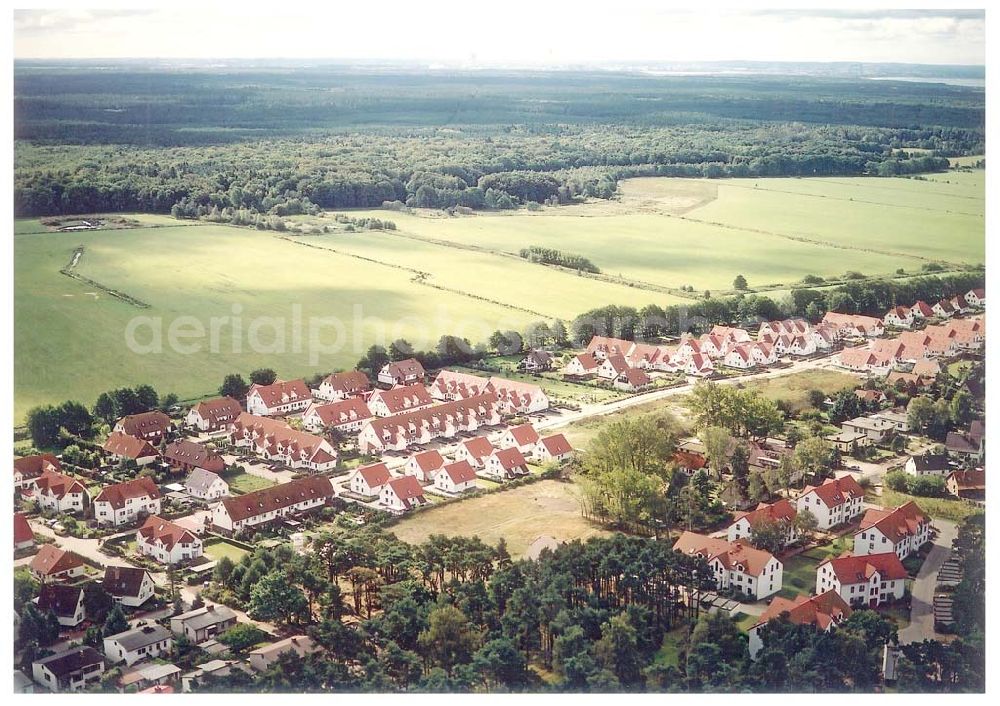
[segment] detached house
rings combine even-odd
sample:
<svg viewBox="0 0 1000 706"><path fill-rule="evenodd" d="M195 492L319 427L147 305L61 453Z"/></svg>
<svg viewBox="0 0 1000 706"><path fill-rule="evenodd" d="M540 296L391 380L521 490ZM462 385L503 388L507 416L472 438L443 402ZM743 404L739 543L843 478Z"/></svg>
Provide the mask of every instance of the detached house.
<svg viewBox="0 0 1000 706"><path fill-rule="evenodd" d="M310 432L319 433L328 429L335 430L345 434L355 433L361 429L365 422L373 417L372 411L361 397L351 397L342 400L321 404L312 404L303 415L303 424Z"/></svg>
<svg viewBox="0 0 1000 706"><path fill-rule="evenodd" d="M409 385L424 382L426 373L421 363L413 358L389 363L382 368L377 377L379 383L386 385Z"/></svg>
<svg viewBox="0 0 1000 706"><path fill-rule="evenodd" d="M794 525L797 511L792 502L784 498L772 504L760 503L753 511L742 513L737 513L735 519L729 526L727 530L727 539L731 542L735 542L740 539L751 539L753 528L759 523L772 523L781 525L785 529L784 540L785 545L791 544L800 536Z"/></svg>
<svg viewBox="0 0 1000 706"><path fill-rule="evenodd" d="M732 347L728 352L722 361L724 366L740 369L747 369L755 367L757 364L749 344L741 344Z"/></svg>
<svg viewBox="0 0 1000 706"><path fill-rule="evenodd" d="M138 466L146 466L159 458L159 452L149 441L143 440L115 430L108 437L103 448L115 461L131 460Z"/></svg>
<svg viewBox="0 0 1000 706"><path fill-rule="evenodd" d="M237 419L230 432L230 439L235 446L248 448L262 458L269 460L277 460L293 468L300 468L318 472L329 470L335 467L337 462L337 452L327 440L316 435L294 429L282 421L245 413Z"/></svg>
<svg viewBox="0 0 1000 706"><path fill-rule="evenodd" d="M914 322L914 316L911 308L901 306L897 306L890 309L886 314L883 319L885 326L889 326L897 328L911 328Z"/></svg>
<svg viewBox="0 0 1000 706"><path fill-rule="evenodd" d="M945 444L946 449L949 454L960 458L969 458L981 463L984 453L984 424L982 420L974 420L966 433L956 432L948 432Z"/></svg>
<svg viewBox="0 0 1000 706"><path fill-rule="evenodd" d="M956 470L949 474L946 480L946 488L950 494L958 498L978 500L985 499L985 469L976 470Z"/></svg>
<svg viewBox="0 0 1000 706"><path fill-rule="evenodd" d="M174 639L172 633L166 627L155 625L145 625L104 638L104 653L108 660L113 664L124 662L128 667L144 659L152 659L173 651Z"/></svg>
<svg viewBox="0 0 1000 706"><path fill-rule="evenodd" d="M59 460L54 454L44 453L15 459L13 463L14 471L14 489L30 489L34 488L36 480L47 471L59 472L62 468Z"/></svg>
<svg viewBox="0 0 1000 706"><path fill-rule="evenodd" d="M246 407L247 412L254 415L266 416L285 415L305 410L312 401L312 393L302 379L288 381L277 381L269 385L252 384L247 394Z"/></svg>
<svg viewBox="0 0 1000 706"><path fill-rule="evenodd" d="M409 458L403 468L403 474L410 475L415 477L422 483L428 483L433 481L436 476L445 465L445 461L439 450L432 449L415 454Z"/></svg>
<svg viewBox="0 0 1000 706"><path fill-rule="evenodd" d="M861 514L864 495L864 490L852 476L844 476L836 479L831 479L818 486L807 485L796 500L797 511L800 513L807 509L816 517L818 529L827 530L842 523L849 522Z"/></svg>
<svg viewBox="0 0 1000 706"><path fill-rule="evenodd" d="M99 525L108 525L119 526L130 523L145 516L157 514L161 511L161 493L152 478L143 476L132 480L105 487L93 501L95 519Z"/></svg>
<svg viewBox="0 0 1000 706"><path fill-rule="evenodd" d="M929 452L922 455L909 457L904 467L905 472L911 475L919 477L930 476L945 477L949 475L953 470L949 464L947 455L942 454L938 455Z"/></svg>
<svg viewBox="0 0 1000 706"><path fill-rule="evenodd" d="M911 501L893 510L877 509L869 509L862 518L861 527L854 535L854 554L859 556L864 555L893 552L902 560L914 553L929 540L930 522L929 518L916 504Z"/></svg>
<svg viewBox="0 0 1000 706"><path fill-rule="evenodd" d="M563 369L562 372L565 377L576 378L582 379L595 377L601 364L593 355L586 353L574 356Z"/></svg>
<svg viewBox="0 0 1000 706"><path fill-rule="evenodd" d="M827 559L818 565L816 572L816 593L823 593L829 590L834 590L846 601L853 606L876 607L884 602L902 599L905 592L905 582L908 577L908 573L897 555L892 552L862 556L845 555Z"/></svg>
<svg viewBox="0 0 1000 706"><path fill-rule="evenodd" d="M985 293L985 288L977 288L971 290L964 295L964 299L968 306L976 308L985 308L986 304Z"/></svg>
<svg viewBox="0 0 1000 706"><path fill-rule="evenodd" d="M373 497L379 495L381 489L392 477L385 463L378 463L357 468L350 477L349 486L352 492L362 496Z"/></svg>
<svg viewBox="0 0 1000 706"><path fill-rule="evenodd" d="M124 417L118 421L113 430L120 433L155 444L163 440L172 429L172 423L169 417L161 411L156 410Z"/></svg>
<svg viewBox="0 0 1000 706"><path fill-rule="evenodd" d="M547 371L551 369L553 356L548 351L533 349L527 353L518 365L519 369L528 372L534 372Z"/></svg>
<svg viewBox="0 0 1000 706"><path fill-rule="evenodd" d="M367 406L376 417L387 417L412 411L427 407L434 404L434 400L425 386L421 382L409 385L396 387L388 390L377 390L372 393L367 402Z"/></svg>
<svg viewBox="0 0 1000 706"><path fill-rule="evenodd" d="M511 480L529 474L526 460L518 448L514 447L505 449L498 449L485 459L484 473L499 481Z"/></svg>
<svg viewBox="0 0 1000 706"><path fill-rule="evenodd" d="M371 388L371 384L366 374L357 370L334 373L324 378L316 392L316 397L325 400L335 401L364 396Z"/></svg>
<svg viewBox="0 0 1000 706"><path fill-rule="evenodd" d="M610 380L614 380L620 375L630 368L625 358L620 353L607 356L599 366L597 372L597 377L601 379Z"/></svg>
<svg viewBox="0 0 1000 706"><path fill-rule="evenodd" d="M379 501L381 505L395 512L402 512L423 505L428 502L423 493L423 489L416 477L408 475L392 479L382 486L379 495Z"/></svg>
<svg viewBox="0 0 1000 706"><path fill-rule="evenodd" d="M524 415L540 412L549 408L550 402L548 397L540 386L495 376L489 379L488 389L492 390L496 397L499 413L506 415Z"/></svg>
<svg viewBox="0 0 1000 706"><path fill-rule="evenodd" d="M604 361L607 357L615 355L625 357L633 346L632 341L610 337L594 335L586 348L586 353L591 355L599 361Z"/></svg>
<svg viewBox="0 0 1000 706"><path fill-rule="evenodd" d="M29 572L43 583L54 581L66 580L85 575L85 566L83 560L77 555L69 551L60 549L51 544L43 544L36 555L32 559L29 565Z"/></svg>
<svg viewBox="0 0 1000 706"><path fill-rule="evenodd" d="M475 489L477 476L474 468L466 461L459 461L445 465L436 475L434 481L435 489L447 493L456 494Z"/></svg>
<svg viewBox="0 0 1000 706"><path fill-rule="evenodd" d="M533 447L531 454L536 460L542 463L552 461L560 462L572 457L574 449L562 433L540 439Z"/></svg>
<svg viewBox="0 0 1000 706"><path fill-rule="evenodd" d="M232 535L272 522L324 507L336 494L330 480L323 476L310 476L233 498L225 498L213 508L213 524L216 530Z"/></svg>
<svg viewBox="0 0 1000 706"><path fill-rule="evenodd" d="M491 442L485 437L481 436L461 442L457 448L455 454L456 461L466 461L475 468L480 469L485 467L486 459L496 450Z"/></svg>
<svg viewBox="0 0 1000 706"><path fill-rule="evenodd" d="M226 430L239 416L243 410L239 402L231 397L221 397L197 403L191 408L185 418L185 424L202 432L216 432Z"/></svg>
<svg viewBox="0 0 1000 706"><path fill-rule="evenodd" d="M204 642L216 636L225 632L237 624L237 616L231 609L223 605L217 605L213 604L189 611L170 618L170 631L177 636L185 636L192 642L196 644Z"/></svg>
<svg viewBox="0 0 1000 706"><path fill-rule="evenodd" d="M322 650L321 646L317 645L310 637L303 635L296 635L258 648L249 652L247 661L251 668L259 672L265 671L276 662L282 654L292 653L302 658Z"/></svg>
<svg viewBox="0 0 1000 706"><path fill-rule="evenodd" d="M846 432L852 432L856 434L864 434L873 444L879 444L884 442L895 433L895 425L890 421L886 419L872 416L874 417L859 417L842 423L842 430Z"/></svg>
<svg viewBox="0 0 1000 706"><path fill-rule="evenodd" d="M538 433L531 424L523 424L507 429L499 440L500 447L517 447L524 454L530 454L540 438Z"/></svg>
<svg viewBox="0 0 1000 706"><path fill-rule="evenodd" d="M766 642L765 626L772 620L785 614L791 623L799 625L810 625L823 632L829 631L849 618L853 610L835 591L831 590L819 595L811 597L800 595L794 600L789 600L779 596L775 597L748 632L749 642L748 649L752 659L756 659Z"/></svg>
<svg viewBox="0 0 1000 706"><path fill-rule="evenodd" d="M90 500L89 494L81 482L71 477L58 472L49 470L36 479L33 495L40 509L61 513L74 513L83 512Z"/></svg>
<svg viewBox="0 0 1000 706"><path fill-rule="evenodd" d="M734 588L758 601L781 590L783 564L768 552L756 549L741 542L732 543L726 540L684 531L672 548L686 555L698 556L706 560L712 572L718 589Z"/></svg>
<svg viewBox="0 0 1000 706"><path fill-rule="evenodd" d="M613 384L614 388L627 392L637 392L648 388L652 385L653 381L642 369L636 368L630 368L618 375Z"/></svg>
<svg viewBox="0 0 1000 706"><path fill-rule="evenodd" d="M225 462L221 456L205 446L186 439L181 439L168 445L163 455L163 460L170 464L172 468L185 472L198 468L219 474L225 470Z"/></svg>
<svg viewBox="0 0 1000 706"><path fill-rule="evenodd" d="M137 551L142 555L149 556L163 564L172 565L202 556L203 548L201 539L185 528L156 516L151 516L136 532Z"/></svg>
<svg viewBox="0 0 1000 706"><path fill-rule="evenodd" d="M950 301L944 299L933 305L932 310L935 316L939 318L951 318L956 312L954 307Z"/></svg>
<svg viewBox="0 0 1000 706"><path fill-rule="evenodd" d="M52 611L56 617L60 626L72 628L77 626L85 619L86 615L84 604L84 592L82 587L48 583L41 586L38 598L36 600L38 608L43 614L48 611Z"/></svg>
<svg viewBox="0 0 1000 706"><path fill-rule="evenodd" d="M34 535L26 516L22 513L14 513L13 519L14 523L13 542L15 552L21 550L29 549L35 545Z"/></svg>
<svg viewBox="0 0 1000 706"><path fill-rule="evenodd" d="M105 591L112 596L114 601L128 607L139 607L152 597L155 591L155 585L149 571L141 568L125 566L106 566L102 585Z"/></svg>
<svg viewBox="0 0 1000 706"><path fill-rule="evenodd" d="M189 495L204 501L214 501L229 495L229 487L227 482L218 474L196 467L185 480L184 485L185 490Z"/></svg>
<svg viewBox="0 0 1000 706"><path fill-rule="evenodd" d="M933 317L935 313L932 307L923 300L919 300L910 307L910 312L913 319L924 319Z"/></svg>
<svg viewBox="0 0 1000 706"><path fill-rule="evenodd" d="M92 647L87 646L72 648L32 662L32 677L36 683L54 693L77 692L99 683L105 670L104 656Z"/></svg>

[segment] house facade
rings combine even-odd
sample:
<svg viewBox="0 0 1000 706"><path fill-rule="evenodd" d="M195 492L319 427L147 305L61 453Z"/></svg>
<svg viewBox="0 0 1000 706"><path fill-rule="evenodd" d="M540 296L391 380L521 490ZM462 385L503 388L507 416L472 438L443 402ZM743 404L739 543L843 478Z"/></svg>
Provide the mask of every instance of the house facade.
<svg viewBox="0 0 1000 706"><path fill-rule="evenodd" d="M415 477L422 483L428 483L433 481L437 475L445 465L445 460L439 451L435 449L432 449L415 454L408 459L403 468L403 474L410 475Z"/></svg>
<svg viewBox="0 0 1000 706"><path fill-rule="evenodd" d="M415 476L405 475L390 480L381 487L379 494L379 504L393 512L403 512L427 504L427 500L424 495L422 487Z"/></svg>
<svg viewBox="0 0 1000 706"><path fill-rule="evenodd" d="M361 453L381 453L387 451L402 451L413 445L424 445L438 438L452 438L461 432L475 432L484 427L500 424L501 416L496 394L491 392L465 399L442 403L418 410L383 418L376 418L366 423L359 434L358 445Z"/></svg>
<svg viewBox="0 0 1000 706"><path fill-rule="evenodd" d="M373 497L379 495L381 489L392 477L385 463L378 463L357 468L351 476L349 482L349 486L352 492L362 496Z"/></svg>
<svg viewBox="0 0 1000 706"><path fill-rule="evenodd" d="M220 397L195 404L188 412L185 418L185 425L201 432L208 433L224 431L236 420L243 411L242 407L238 401L229 397Z"/></svg>
<svg viewBox="0 0 1000 706"><path fill-rule="evenodd" d="M212 521L216 530L233 535L288 517L322 508L335 496L335 491L329 479L323 476L310 476L236 497L222 499L213 509Z"/></svg>
<svg viewBox="0 0 1000 706"><path fill-rule="evenodd" d="M379 417L387 417L424 408L434 404L434 399L426 387L421 382L408 385L395 387L387 390L375 390L368 399L367 405L372 414Z"/></svg>
<svg viewBox="0 0 1000 706"><path fill-rule="evenodd" d="M177 636L185 636L195 644L201 643L225 632L237 624L237 616L235 612L223 605L212 604L186 612L170 618L170 631Z"/></svg>
<svg viewBox="0 0 1000 706"><path fill-rule="evenodd" d="M366 422L373 417L372 411L361 397L350 397L345 399L321 404L312 404L303 415L303 424L308 431L318 434L328 429L336 430L344 434L357 433Z"/></svg>
<svg viewBox="0 0 1000 706"><path fill-rule="evenodd" d="M382 368L377 377L378 382L384 385L409 385L424 382L426 373L421 363L415 359L411 358L405 360L389 363Z"/></svg>
<svg viewBox="0 0 1000 706"><path fill-rule="evenodd" d="M476 470L466 461L458 461L444 466L434 479L434 487L440 491L451 494L458 494L476 489Z"/></svg>
<svg viewBox="0 0 1000 706"><path fill-rule="evenodd" d="M155 591L155 585L149 571L137 567L115 566L108 566L105 570L102 586L115 602L128 607L139 607L152 597Z"/></svg>
<svg viewBox="0 0 1000 706"><path fill-rule="evenodd" d="M108 437L102 449L116 461L132 461L139 467L151 464L159 458L159 451L151 442L114 430Z"/></svg>
<svg viewBox="0 0 1000 706"><path fill-rule="evenodd" d="M500 481L512 480L530 474L523 454L515 447L504 449L498 449L485 459L484 473L494 479Z"/></svg>
<svg viewBox="0 0 1000 706"><path fill-rule="evenodd" d="M112 430L126 435L149 442L155 445L160 443L173 429L172 421L166 414L157 410L122 417Z"/></svg>
<svg viewBox="0 0 1000 706"><path fill-rule="evenodd" d="M929 540L930 526L930 519L915 503L909 502L893 510L879 509L869 509L863 517L860 528L854 535L854 546L853 553L858 556L891 552L895 554L902 560L914 553Z"/></svg>
<svg viewBox="0 0 1000 706"><path fill-rule="evenodd" d="M261 416L270 416L294 414L305 410L312 401L312 393L302 379L288 381L277 381L269 385L252 384L246 397L246 409L248 413Z"/></svg>
<svg viewBox="0 0 1000 706"><path fill-rule="evenodd" d="M81 558L73 552L57 548L52 544L43 544L29 563L29 571L35 578L44 583L54 581L70 580L85 575L85 565Z"/></svg>
<svg viewBox="0 0 1000 706"><path fill-rule="evenodd" d="M239 448L246 448L263 459L279 461L292 468L321 472L335 468L337 463L337 452L327 440L319 436L292 428L283 421L246 413L242 413L230 430L230 441Z"/></svg>
<svg viewBox="0 0 1000 706"><path fill-rule="evenodd" d="M150 557L163 564L173 565L203 556L202 540L190 531L185 528L156 516L151 516L136 532L137 551L141 554Z"/></svg>
<svg viewBox="0 0 1000 706"><path fill-rule="evenodd" d="M816 596L811 597L800 595L794 601L779 596L774 598L748 632L749 643L748 647L751 658L756 660L760 652L765 646L767 632L765 628L770 621L783 615L787 615L788 620L794 624L812 626L817 630L825 632L830 631L849 618L853 611L847 603L832 589Z"/></svg>
<svg viewBox="0 0 1000 706"><path fill-rule="evenodd" d="M101 653L89 646L75 647L32 662L32 676L36 684L54 693L78 692L99 683L105 671L105 658Z"/></svg>
<svg viewBox="0 0 1000 706"><path fill-rule="evenodd" d="M112 664L124 663L127 667L146 659L152 659L172 653L174 642L174 637L170 630L160 625L145 625L106 637L103 642L105 655Z"/></svg>
<svg viewBox="0 0 1000 706"><path fill-rule="evenodd" d="M543 463L548 462L561 462L572 458L574 450L564 435L560 433L539 439L531 451L531 455L535 460Z"/></svg>
<svg viewBox="0 0 1000 706"><path fill-rule="evenodd" d="M672 548L686 555L697 556L708 562L718 589L736 589L756 600L763 599L781 590L783 564L769 552L756 549L741 542L732 543L726 540L684 531Z"/></svg>
<svg viewBox="0 0 1000 706"><path fill-rule="evenodd" d="M200 468L195 468L187 477L184 483L185 491L193 497L208 502L218 500L229 495L229 485L220 475Z"/></svg>
<svg viewBox="0 0 1000 706"><path fill-rule="evenodd" d="M800 513L807 509L816 517L818 529L827 530L838 525L851 521L860 515L863 509L864 490L852 476L844 476L836 479L831 479L818 486L807 485L796 500L796 509Z"/></svg>
<svg viewBox="0 0 1000 706"><path fill-rule="evenodd" d="M13 465L14 485L15 489L33 489L37 480L44 472L49 471L60 472L61 464L58 458L52 454L46 453L22 457L14 460Z"/></svg>
<svg viewBox="0 0 1000 706"><path fill-rule="evenodd" d="M93 502L94 516L99 525L111 525L116 527L129 524L147 516L161 513L161 493L152 478L144 476L135 479L104 487Z"/></svg>
<svg viewBox="0 0 1000 706"><path fill-rule="evenodd" d="M891 552L861 556L846 555L825 560L816 567L816 589L817 595L833 589L841 598L852 606L875 607L886 602L902 599L905 593L905 585L908 573L897 555Z"/></svg>
<svg viewBox="0 0 1000 706"><path fill-rule="evenodd" d="M329 401L335 401L364 396L371 388L371 383L366 374L357 370L334 373L323 379L315 393L315 397Z"/></svg>
<svg viewBox="0 0 1000 706"><path fill-rule="evenodd" d="M753 511L737 514L734 520L727 529L727 540L732 543L740 539L748 540L752 537L753 527L759 523L775 523L781 525L784 530L784 544L787 546L798 539L799 533L794 524L797 513L795 506L788 499L784 498L774 503L760 503Z"/></svg>
<svg viewBox="0 0 1000 706"><path fill-rule="evenodd" d="M86 489L81 482L67 475L49 469L36 479L35 486L32 496L36 501L40 509L58 513L83 513L89 504L90 498Z"/></svg>

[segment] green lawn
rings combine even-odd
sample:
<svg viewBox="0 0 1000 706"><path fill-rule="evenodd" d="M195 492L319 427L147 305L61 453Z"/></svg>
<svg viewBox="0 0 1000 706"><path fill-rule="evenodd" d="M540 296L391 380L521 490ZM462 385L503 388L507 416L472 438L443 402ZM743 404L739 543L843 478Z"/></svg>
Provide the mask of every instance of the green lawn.
<svg viewBox="0 0 1000 706"><path fill-rule="evenodd" d="M872 501L889 508L896 507L910 501L914 502L933 518L947 520L954 522L960 522L970 515L985 512L982 507L970 504L957 499L943 498L930 498L910 495L883 487L881 496L873 496Z"/></svg>
<svg viewBox="0 0 1000 706"><path fill-rule="evenodd" d="M266 488L271 487L276 484L271 481L260 477L241 472L230 476L226 476L225 479L231 489L245 494Z"/></svg>
<svg viewBox="0 0 1000 706"><path fill-rule="evenodd" d="M813 593L816 585L816 567L825 559L839 555L851 549L852 545L850 538L840 538L832 542L812 548L795 556L783 560L783 586L779 594L783 597L792 599L799 595L809 595Z"/></svg>
<svg viewBox="0 0 1000 706"><path fill-rule="evenodd" d="M213 560L217 561L226 556L235 563L239 562L242 557L248 553L245 549L222 539L208 539L203 546L205 555L209 556Z"/></svg>
<svg viewBox="0 0 1000 706"><path fill-rule="evenodd" d="M811 407L808 396L810 390L817 389L829 396L835 394L841 390L853 388L860 384L860 378L847 373L830 370L811 370L781 377L755 380L749 381L746 386L759 390L762 395L774 401L785 400L798 412Z"/></svg>
<svg viewBox="0 0 1000 706"><path fill-rule="evenodd" d="M624 398L625 394L611 388L601 387L594 383L575 383L563 381L556 372L538 376L505 370L497 375L507 379L520 381L540 386L551 399L578 402L597 403ZM459 366L452 369L485 377L492 376L492 373Z"/></svg>
<svg viewBox="0 0 1000 706"><path fill-rule="evenodd" d="M687 627L683 624L676 627L671 631L664 634L662 645L653 658L653 662L660 665L678 667L679 665L679 657L685 641L687 633Z"/></svg>

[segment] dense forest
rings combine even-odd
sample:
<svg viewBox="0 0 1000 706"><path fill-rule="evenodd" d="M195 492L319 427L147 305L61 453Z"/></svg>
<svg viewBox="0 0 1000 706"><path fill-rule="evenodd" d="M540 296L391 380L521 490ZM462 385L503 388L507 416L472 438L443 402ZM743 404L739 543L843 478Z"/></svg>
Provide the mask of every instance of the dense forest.
<svg viewBox="0 0 1000 706"><path fill-rule="evenodd" d="M805 77L700 77L570 72L551 73L364 71L331 65L295 68L155 69L129 63L98 67L19 62L15 68L15 213L21 216L124 211L168 212L180 202L185 210L235 209L274 215L399 203L419 207L511 208L530 203L566 203L582 197L611 198L619 178L648 175L703 177L905 174L946 168L946 156L984 152L984 92L947 85Z"/></svg>

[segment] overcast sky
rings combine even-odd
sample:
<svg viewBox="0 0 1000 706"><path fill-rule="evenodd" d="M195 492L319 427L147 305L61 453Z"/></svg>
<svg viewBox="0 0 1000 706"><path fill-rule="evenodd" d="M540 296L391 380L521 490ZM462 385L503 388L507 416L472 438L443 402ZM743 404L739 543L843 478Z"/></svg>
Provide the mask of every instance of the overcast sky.
<svg viewBox="0 0 1000 706"><path fill-rule="evenodd" d="M873 10L855 9L823 10L706 9L697 11L640 0L615 0L598 4L513 0L494 2L351 0L310 7L300 2L268 3L269 9L254 9L253 4L174 3L170 9L127 7L112 10L40 9L14 11L14 45L16 58L253 58L412 59L472 65L549 65L617 61L702 61L725 60L902 62L941 64L985 64L985 19L982 10ZM718 6L689 2L689 8Z"/></svg>

